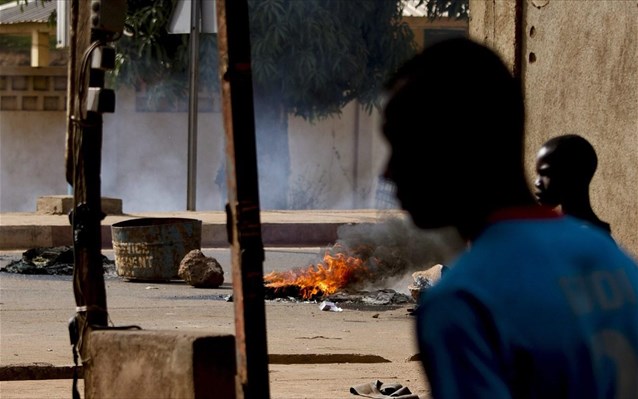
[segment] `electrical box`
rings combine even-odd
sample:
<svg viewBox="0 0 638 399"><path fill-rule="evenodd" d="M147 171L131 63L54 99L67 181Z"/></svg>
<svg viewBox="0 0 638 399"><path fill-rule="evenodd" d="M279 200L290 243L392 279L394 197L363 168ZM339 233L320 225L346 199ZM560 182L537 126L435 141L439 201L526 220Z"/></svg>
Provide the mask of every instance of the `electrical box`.
<svg viewBox="0 0 638 399"><path fill-rule="evenodd" d="M127 7L127 0L91 0L91 8L90 23L93 30L110 33L119 33L123 31Z"/></svg>
<svg viewBox="0 0 638 399"><path fill-rule="evenodd" d="M115 67L115 63L116 53L114 47L104 46L97 46L93 51L91 55L91 68L103 70L113 70Z"/></svg>
<svg viewBox="0 0 638 399"><path fill-rule="evenodd" d="M87 95L86 107L87 111L99 113L114 113L115 109L115 94L113 90L109 89L94 87L89 87Z"/></svg>

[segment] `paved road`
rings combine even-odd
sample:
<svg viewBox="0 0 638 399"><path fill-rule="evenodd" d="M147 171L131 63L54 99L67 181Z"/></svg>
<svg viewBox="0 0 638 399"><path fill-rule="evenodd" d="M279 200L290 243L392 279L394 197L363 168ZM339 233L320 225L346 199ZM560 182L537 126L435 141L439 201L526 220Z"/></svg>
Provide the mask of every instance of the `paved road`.
<svg viewBox="0 0 638 399"><path fill-rule="evenodd" d="M341 305L343 312L323 312L315 302L266 301L268 351L272 355L313 355L298 364L286 364L281 360L270 365L271 397L275 399L291 399L310 398L318 399L357 398L349 392L349 387L378 380L401 383L424 398L428 397L427 383L417 361L407 361L417 353L413 333L413 316L408 312L415 304L391 305ZM30 276L0 272L0 365L44 362L59 366L72 364L72 359L66 324L75 309L70 276ZM110 319L114 325L139 325L144 329L199 330L234 334L234 305L222 299L232 292L229 249L203 249L205 254L216 258L225 270L226 282L217 289L196 289L182 282L162 283L127 282L116 276L107 276L105 280ZM47 380L43 381L0 381L0 395L1 399L38 398L69 398L71 384L70 380ZM310 248L267 248L264 271L283 270L313 264L322 253L320 247ZM20 250L0 253L0 266L20 255ZM321 361L337 355L349 356L349 362L326 363ZM375 359L373 363L357 363L363 358ZM112 259L112 252L107 250L104 254Z"/></svg>

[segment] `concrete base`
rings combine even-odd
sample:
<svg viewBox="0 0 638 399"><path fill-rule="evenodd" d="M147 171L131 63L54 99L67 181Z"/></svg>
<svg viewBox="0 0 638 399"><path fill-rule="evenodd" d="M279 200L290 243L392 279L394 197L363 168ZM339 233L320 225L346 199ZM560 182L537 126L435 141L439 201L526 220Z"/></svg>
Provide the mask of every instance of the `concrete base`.
<svg viewBox="0 0 638 399"><path fill-rule="evenodd" d="M73 196L67 195L55 195L49 196L39 197L36 204L36 212L40 214L51 214L58 215L62 214L67 215L73 209L74 201ZM101 199L101 211L108 215L123 215L122 206L122 200L113 198L103 197Z"/></svg>
<svg viewBox="0 0 638 399"><path fill-rule="evenodd" d="M86 359L83 363L84 373L85 398L136 398L140 399L175 398L186 399L223 398L234 399L236 395L236 365L234 335L214 335L190 332L130 330L98 330L90 333Z"/></svg>

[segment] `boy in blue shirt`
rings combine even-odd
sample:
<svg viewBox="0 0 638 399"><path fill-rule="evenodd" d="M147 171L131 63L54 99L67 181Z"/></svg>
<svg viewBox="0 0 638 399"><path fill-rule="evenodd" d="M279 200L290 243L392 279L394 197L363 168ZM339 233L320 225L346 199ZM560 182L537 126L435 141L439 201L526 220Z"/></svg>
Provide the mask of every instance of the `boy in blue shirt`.
<svg viewBox="0 0 638 399"><path fill-rule="evenodd" d="M416 328L423 365L435 399L562 398L638 398L638 264L600 229L583 229L581 221L537 203L528 186L523 163L525 114L520 82L514 78L495 52L468 39L452 39L431 46L405 64L388 84L389 96L385 105L383 130L392 150L384 174L395 183L397 197L416 225L429 230L454 225L469 244L440 281L421 295Z"/></svg>

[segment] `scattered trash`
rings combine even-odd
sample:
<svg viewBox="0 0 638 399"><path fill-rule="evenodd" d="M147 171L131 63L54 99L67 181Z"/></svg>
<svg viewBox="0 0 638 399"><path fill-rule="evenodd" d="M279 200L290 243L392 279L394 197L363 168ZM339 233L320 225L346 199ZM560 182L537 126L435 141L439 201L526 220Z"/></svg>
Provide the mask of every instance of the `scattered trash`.
<svg viewBox="0 0 638 399"><path fill-rule="evenodd" d="M157 287L153 286L148 286L144 288L147 290L159 289Z"/></svg>
<svg viewBox="0 0 638 399"><path fill-rule="evenodd" d="M419 399L418 395L414 394L407 388L398 383L384 383L379 380L370 383L358 385L350 388L350 393L367 398L375 398L379 399L383 398L406 399Z"/></svg>
<svg viewBox="0 0 638 399"><path fill-rule="evenodd" d="M343 309L339 307L333 302L328 301L324 301L320 303L319 308L320 310L325 311L339 312L343 311Z"/></svg>
<svg viewBox="0 0 638 399"><path fill-rule="evenodd" d="M436 264L431 267L423 271L418 271L411 274L414 280L414 283L408 287L409 290L414 300L418 301L421 292L425 291L430 288L440 280L444 267L442 264Z"/></svg>

